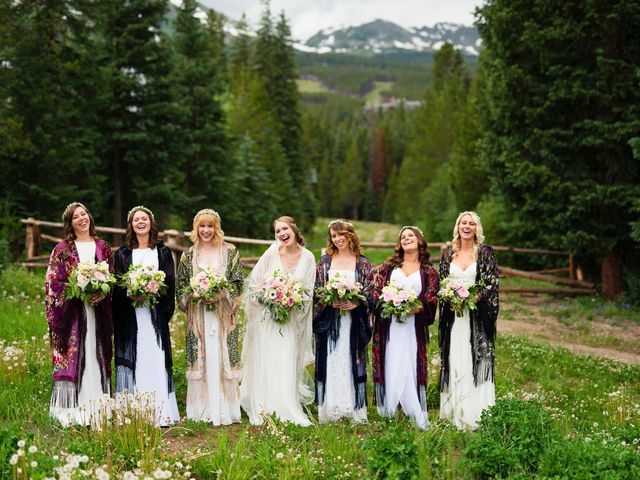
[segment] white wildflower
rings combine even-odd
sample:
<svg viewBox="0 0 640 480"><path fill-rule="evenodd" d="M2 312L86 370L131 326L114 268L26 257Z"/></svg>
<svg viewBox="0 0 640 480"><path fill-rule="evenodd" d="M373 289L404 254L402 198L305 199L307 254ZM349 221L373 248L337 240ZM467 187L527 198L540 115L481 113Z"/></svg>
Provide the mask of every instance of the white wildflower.
<svg viewBox="0 0 640 480"><path fill-rule="evenodd" d="M33 454L37 452L38 450L36 446L35 445L31 445L28 450L30 454Z"/></svg>

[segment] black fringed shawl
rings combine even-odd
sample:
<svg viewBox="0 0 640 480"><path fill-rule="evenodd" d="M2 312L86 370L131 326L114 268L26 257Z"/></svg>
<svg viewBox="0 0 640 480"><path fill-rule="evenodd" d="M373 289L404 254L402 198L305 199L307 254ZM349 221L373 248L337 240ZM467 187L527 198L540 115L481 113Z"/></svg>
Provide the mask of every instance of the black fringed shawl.
<svg viewBox="0 0 640 480"><path fill-rule="evenodd" d="M489 380L494 381L494 367L496 324L499 308L499 274L495 254L490 246L480 244L477 262L476 282L483 281L486 286L480 290L480 299L477 303L477 310L470 311L470 345L472 352L474 382L476 386ZM449 378L449 365L451 330L456 317L448 302L440 302L439 336L441 355L440 388L443 392L448 388ZM451 260L453 252L451 246L442 254L439 274L441 280L449 276Z"/></svg>
<svg viewBox="0 0 640 480"><path fill-rule="evenodd" d="M132 302L126 295L126 288L118 286L114 289L113 302L113 309L116 379L116 393L126 389L130 392L134 392L135 382L135 376L137 333L137 324L135 312ZM169 249L161 243L156 246L159 262L159 269L165 272L166 276L165 281L167 288L165 292L151 309L151 317L158 344L164 352L166 370L168 381L168 392L174 392L172 369L172 354L169 327L169 322L173 315L175 304L175 269L172 255ZM123 245L115 254L115 271L117 275L127 272L132 262L132 251Z"/></svg>
<svg viewBox="0 0 640 480"><path fill-rule="evenodd" d="M374 403L383 406L385 397L385 374L386 350L392 318L383 316L379 302L383 287L387 285L394 269L383 265L372 270L367 286L368 290L369 310L373 327L372 361L373 367L373 379L375 388ZM423 310L415 314L415 331L417 343L417 382L418 396L421 404L426 410L427 362L427 346L429 339L428 326L434 324L437 305L437 294L439 287L438 274L432 266L420 268L421 283L422 287L418 297L422 303Z"/></svg>
<svg viewBox="0 0 640 480"><path fill-rule="evenodd" d="M327 355L335 347L340 331L340 319L339 310L319 302L317 296L314 294L313 327L313 332L315 336L315 381L315 400L320 405L324 403L324 399L327 371ZM366 405L366 382L367 378L366 367L366 347L371 338L371 329L368 318L368 306L366 301L361 301L355 309L351 311L350 345L352 365L352 371L355 394L355 408L359 409ZM329 279L329 270L331 266L332 259L331 255L326 254L321 257L316 269L315 289L325 286ZM359 256L356 263L355 281L361 283L366 289L366 281L371 269L371 264L365 256Z"/></svg>

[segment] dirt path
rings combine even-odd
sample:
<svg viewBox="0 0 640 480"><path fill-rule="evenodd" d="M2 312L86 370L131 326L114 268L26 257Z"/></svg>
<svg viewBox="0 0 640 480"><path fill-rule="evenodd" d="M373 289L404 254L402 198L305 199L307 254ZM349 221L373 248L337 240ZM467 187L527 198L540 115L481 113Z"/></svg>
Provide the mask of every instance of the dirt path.
<svg viewBox="0 0 640 480"><path fill-rule="evenodd" d="M640 324L629 320L611 320L597 316L590 320L581 318L576 320L566 313L566 300L543 296L513 296L505 293L502 297L501 313L498 323L498 334L502 333L521 336L533 341L565 348L576 354L599 356L626 363L640 364Z"/></svg>

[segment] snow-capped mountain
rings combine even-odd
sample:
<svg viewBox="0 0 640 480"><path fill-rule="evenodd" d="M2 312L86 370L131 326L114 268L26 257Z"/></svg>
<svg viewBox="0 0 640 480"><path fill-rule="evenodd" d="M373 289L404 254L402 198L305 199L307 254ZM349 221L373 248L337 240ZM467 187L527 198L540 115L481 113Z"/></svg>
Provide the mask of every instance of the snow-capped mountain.
<svg viewBox="0 0 640 480"><path fill-rule="evenodd" d="M295 44L296 48L303 51L322 53L334 52L339 53L367 52L380 53L405 50L416 51L431 51L438 50L445 42L449 42L469 55L477 56L482 42L476 28L452 23L439 23L431 27L425 26L406 29L394 23L378 19L377 20L357 26L322 29L303 44Z"/></svg>

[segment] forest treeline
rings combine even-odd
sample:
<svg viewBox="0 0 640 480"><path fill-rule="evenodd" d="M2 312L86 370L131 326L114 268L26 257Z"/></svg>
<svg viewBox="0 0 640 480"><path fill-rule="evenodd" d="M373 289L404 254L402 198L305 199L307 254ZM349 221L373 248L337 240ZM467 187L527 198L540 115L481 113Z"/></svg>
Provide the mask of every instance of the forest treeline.
<svg viewBox="0 0 640 480"><path fill-rule="evenodd" d="M606 2L489 0L476 13L476 24L483 41L479 62L471 66L459 51L446 43L424 66L413 66L401 80L416 91L416 77L425 71L421 109L366 113L358 96L371 80L396 80L391 76L365 78L372 62L362 59L350 77L336 54L314 65L306 55L294 54L289 26L284 15L272 16L268 3L254 33L244 19L234 26L236 34L225 42L225 17L211 9L201 21L195 1L185 1L168 29L166 0L16 2L0 0L0 122L1 216L6 220L29 214L53 220L71 199L88 202L100 224L121 225L128 207L141 203L153 207L164 226L186 228L195 210L208 205L220 211L227 233L261 237L269 235L270 221L276 214L292 214L307 229L317 215L418 224L432 241L448 240L457 212L471 208L479 211L490 243L565 249L577 255L587 276L601 281L607 292L640 291L640 29L640 5L632 0ZM325 80L335 93L299 95L296 62ZM3 237L9 232L8 220L2 222Z"/></svg>

